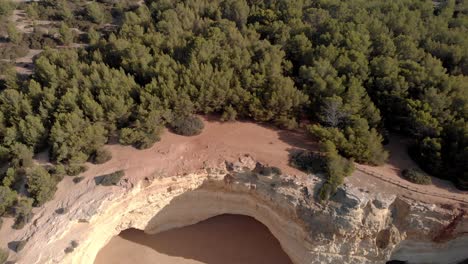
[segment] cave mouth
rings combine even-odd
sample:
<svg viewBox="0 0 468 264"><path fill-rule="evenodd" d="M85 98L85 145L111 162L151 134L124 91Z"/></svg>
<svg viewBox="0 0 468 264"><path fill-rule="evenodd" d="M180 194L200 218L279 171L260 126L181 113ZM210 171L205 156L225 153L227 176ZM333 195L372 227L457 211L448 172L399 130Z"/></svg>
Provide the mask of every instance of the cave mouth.
<svg viewBox="0 0 468 264"><path fill-rule="evenodd" d="M130 263L147 264L151 263L170 264L220 264L236 264L240 263L249 264L265 263L278 264L284 264L293 263L281 247L278 241L265 225L250 216L223 214L208 219L195 224L162 232L154 235L146 234L142 230L130 229L122 231L119 236L114 237L98 254L94 264L111 264Z"/></svg>

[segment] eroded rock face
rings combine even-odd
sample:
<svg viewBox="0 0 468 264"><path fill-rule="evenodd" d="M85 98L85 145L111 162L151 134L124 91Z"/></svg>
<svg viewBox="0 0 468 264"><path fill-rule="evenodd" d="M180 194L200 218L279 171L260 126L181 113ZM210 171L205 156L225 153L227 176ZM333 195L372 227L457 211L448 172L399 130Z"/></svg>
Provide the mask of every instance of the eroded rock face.
<svg viewBox="0 0 468 264"><path fill-rule="evenodd" d="M411 263L453 263L468 257L467 216L458 209L447 209L402 198L369 193L349 185L343 186L328 204L319 204L314 196L322 180L312 175L308 181L301 181L293 177L275 175L264 176L250 172L257 164L248 157L243 157L240 162L227 164L226 168L206 170L200 173L176 177L156 177L146 179L139 184L108 188L101 187L82 194L67 202L68 213L62 216L53 215L40 217L20 238L29 240L24 250L15 257L18 263L92 263L100 249L114 236L129 228L137 228L149 233L155 233L196 223L214 216L227 213L252 216L267 226L294 263L384 263L390 259L407 260ZM64 251L74 239L80 244L69 254ZM435 238L440 236L444 232L442 241L434 242Z"/></svg>

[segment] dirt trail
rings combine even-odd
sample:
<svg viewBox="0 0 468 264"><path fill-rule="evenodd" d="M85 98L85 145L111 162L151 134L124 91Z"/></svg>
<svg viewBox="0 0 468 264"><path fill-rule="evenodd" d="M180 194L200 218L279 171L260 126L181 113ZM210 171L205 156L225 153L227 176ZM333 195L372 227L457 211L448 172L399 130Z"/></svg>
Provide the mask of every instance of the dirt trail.
<svg viewBox="0 0 468 264"><path fill-rule="evenodd" d="M390 144L385 147L391 153L387 163L381 166L376 167L364 165L356 164L357 172L350 177L350 181L358 186L369 185L374 186L370 190L376 189L380 191L390 191L395 194L398 194L419 200L438 203L451 202L458 202L468 205L468 191L462 191L457 189L451 182L434 177L432 177L432 184L428 185L420 185L409 182L401 176L401 170L408 168L418 168L418 166L409 156L407 152L407 146L408 142L400 136L392 135L390 139ZM390 185L397 188L389 188L388 185ZM367 180L367 182L363 179L372 179L372 181ZM361 179L356 179L358 177Z"/></svg>

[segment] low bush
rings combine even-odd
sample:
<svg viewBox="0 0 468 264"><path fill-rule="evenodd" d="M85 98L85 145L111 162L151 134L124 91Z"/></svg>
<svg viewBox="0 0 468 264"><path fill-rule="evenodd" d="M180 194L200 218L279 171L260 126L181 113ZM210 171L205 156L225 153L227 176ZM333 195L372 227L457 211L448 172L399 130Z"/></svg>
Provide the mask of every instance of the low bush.
<svg viewBox="0 0 468 264"><path fill-rule="evenodd" d="M14 204L17 198L17 196L16 192L7 187L3 186L0 186L0 216L1 216L9 211L10 209Z"/></svg>
<svg viewBox="0 0 468 264"><path fill-rule="evenodd" d="M78 241L74 240L73 239L70 243L70 246L66 247L68 248L65 248L64 252L67 254L73 252L75 248L77 248L79 245Z"/></svg>
<svg viewBox="0 0 468 264"><path fill-rule="evenodd" d="M70 246L66 248L65 248L64 252L67 254L72 253L74 250L74 248Z"/></svg>
<svg viewBox="0 0 468 264"><path fill-rule="evenodd" d="M335 191L333 187L329 182L325 182L321 187L319 190L319 199L322 201L329 200L329 199Z"/></svg>
<svg viewBox="0 0 468 264"><path fill-rule="evenodd" d="M22 241L18 241L16 245L15 250L17 253L24 249L25 245L26 247L27 241L28 240L20 240Z"/></svg>
<svg viewBox="0 0 468 264"><path fill-rule="evenodd" d="M61 208L56 209L55 211L56 213L61 215L64 214L68 213L69 209L68 211L68 208L61 207Z"/></svg>
<svg viewBox="0 0 468 264"><path fill-rule="evenodd" d="M123 170L121 170L108 174L103 175L96 177L96 183L99 185L107 186L116 185L125 174Z"/></svg>
<svg viewBox="0 0 468 264"><path fill-rule="evenodd" d="M428 185L432 183L431 177L419 170L415 169L404 169L402 172L402 176L409 181L413 183L424 185Z"/></svg>
<svg viewBox="0 0 468 264"><path fill-rule="evenodd" d="M323 156L319 154L304 150L298 150L291 153L289 157L289 162L291 166L305 172L310 173L320 173L324 172L324 167L325 165Z"/></svg>
<svg viewBox="0 0 468 264"><path fill-rule="evenodd" d="M6 263L7 260L9 256L9 252L5 249L0 248L0 264L2 264Z"/></svg>
<svg viewBox="0 0 468 264"><path fill-rule="evenodd" d="M46 170L52 177L56 182L60 182L64 177L66 175L65 168L62 164L52 165L48 164L43 166Z"/></svg>
<svg viewBox="0 0 468 264"><path fill-rule="evenodd" d="M76 184L82 181L85 177L74 177L73 180L74 183Z"/></svg>
<svg viewBox="0 0 468 264"><path fill-rule="evenodd" d="M22 198L17 201L17 203L13 209L14 210L15 220L13 227L15 229L22 229L26 224L32 220L33 216L32 209L32 205L34 201L33 199L29 198Z"/></svg>
<svg viewBox="0 0 468 264"><path fill-rule="evenodd" d="M27 214L23 214L19 215L15 218L15 221L12 227L15 229L19 230L23 228L24 228L25 225L32 220L33 214L31 213Z"/></svg>
<svg viewBox="0 0 468 264"><path fill-rule="evenodd" d="M66 166L65 170L66 170L67 175L71 176L75 176L80 174L84 172L88 169L86 165L80 164L71 164L67 166Z"/></svg>
<svg viewBox="0 0 468 264"><path fill-rule="evenodd" d="M179 117L174 120L171 124L171 127L174 133L181 135L188 136L192 136L197 135L201 133L204 127L204 125L203 121L199 118L195 116L182 116L184 117Z"/></svg>
<svg viewBox="0 0 468 264"><path fill-rule="evenodd" d="M119 139L119 143L123 145L131 145L138 149L146 149L152 147L154 143L160 140L159 134L159 130L155 130L150 133L142 131L132 128L125 128L120 131Z"/></svg>
<svg viewBox="0 0 468 264"><path fill-rule="evenodd" d="M79 242L76 240L72 240L71 243L70 243L73 248L77 248L79 246Z"/></svg>
<svg viewBox="0 0 468 264"><path fill-rule="evenodd" d="M28 49L27 45L20 45L6 44L0 48L0 59L11 60L22 57L26 56L28 53Z"/></svg>
<svg viewBox="0 0 468 264"><path fill-rule="evenodd" d="M30 195L30 196L34 198L34 206L41 206L46 202L52 199L57 189L57 183L55 180L44 167L40 166L35 166L32 168L28 169L26 174L27 178L27 189Z"/></svg>
<svg viewBox="0 0 468 264"><path fill-rule="evenodd" d="M281 175L282 173L281 169L277 167L271 166L265 166L259 163L257 163L256 167L254 170L255 173L265 176L277 175Z"/></svg>
<svg viewBox="0 0 468 264"><path fill-rule="evenodd" d="M102 148L101 148L97 150L93 154L91 158L91 161L95 164L102 164L112 159L112 155L110 151L106 149Z"/></svg>

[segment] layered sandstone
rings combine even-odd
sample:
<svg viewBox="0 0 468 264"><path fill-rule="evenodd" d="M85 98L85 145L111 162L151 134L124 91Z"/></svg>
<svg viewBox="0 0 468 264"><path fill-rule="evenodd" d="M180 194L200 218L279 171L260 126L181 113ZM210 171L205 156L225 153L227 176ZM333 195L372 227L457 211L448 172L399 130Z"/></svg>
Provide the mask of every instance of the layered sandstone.
<svg viewBox="0 0 468 264"><path fill-rule="evenodd" d="M384 263L389 260L406 260L412 263L455 263L468 257L468 223L464 211L453 207L443 207L390 195L377 194L345 184L328 204L319 204L314 196L323 180L319 177L311 176L305 180L289 176L262 176L251 172L256 163L250 158L245 156L237 163L206 170L193 174L170 177L153 174L137 184L131 184L123 180L119 187L106 187L94 186L62 202L62 206L68 210L65 214L40 215L28 229L18 236L18 240L28 239L25 249L14 257L17 263L92 263L100 249L113 237L128 228L141 229L150 234L188 225L222 214L239 214L253 217L268 227L294 263ZM74 239L79 245L70 253L64 253Z"/></svg>

